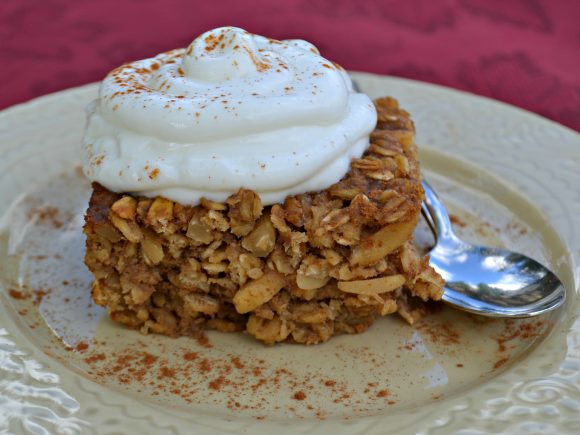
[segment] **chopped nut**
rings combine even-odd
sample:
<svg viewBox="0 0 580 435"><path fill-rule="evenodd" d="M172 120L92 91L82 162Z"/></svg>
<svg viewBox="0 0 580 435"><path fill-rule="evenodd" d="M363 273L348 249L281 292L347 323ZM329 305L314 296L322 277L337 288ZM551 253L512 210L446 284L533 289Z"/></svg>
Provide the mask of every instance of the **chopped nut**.
<svg viewBox="0 0 580 435"><path fill-rule="evenodd" d="M277 271L285 275L291 275L295 270L293 266L290 258L284 253L280 247L276 247L270 256L270 260L272 264Z"/></svg>
<svg viewBox="0 0 580 435"><path fill-rule="evenodd" d="M260 268L253 268L247 271L247 273L249 278L253 279L257 279L263 276L264 273L262 269Z"/></svg>
<svg viewBox="0 0 580 435"><path fill-rule="evenodd" d="M248 270L255 268L259 268L263 265L262 264L261 260L254 256L250 254L245 253L241 253L243 254L240 254L238 260L244 269Z"/></svg>
<svg viewBox="0 0 580 435"><path fill-rule="evenodd" d="M116 243L122 239L123 235L108 222L103 222L95 226L94 229L95 233L112 243Z"/></svg>
<svg viewBox="0 0 580 435"><path fill-rule="evenodd" d="M299 273L306 276L320 278L326 278L328 275L328 266L325 260L314 255L310 254L304 258L299 267L298 272Z"/></svg>
<svg viewBox="0 0 580 435"><path fill-rule="evenodd" d="M327 261L331 266L335 266L339 264L342 261L343 257L337 252L331 249L324 249L323 251L322 249L322 254Z"/></svg>
<svg viewBox="0 0 580 435"><path fill-rule="evenodd" d="M405 222L391 224L386 226L369 237L361 241L359 245L354 248L351 258L351 263L357 265L369 265L375 263L399 247L411 237L419 217L419 212L413 218Z"/></svg>
<svg viewBox="0 0 580 435"><path fill-rule="evenodd" d="M252 222L240 223L235 221L231 221L231 232L235 235L239 237L243 237L250 233L254 227L254 222Z"/></svg>
<svg viewBox="0 0 580 435"><path fill-rule="evenodd" d="M402 286L406 280L403 275L397 274L398 275L387 276L365 280L347 281L339 281L337 284L339 290L349 293L364 295L380 294L393 291Z"/></svg>
<svg viewBox="0 0 580 435"><path fill-rule="evenodd" d="M258 257L266 257L274 248L276 240L276 233L273 225L268 215L264 215L260 219L251 233L246 236L242 241L242 246L249 251Z"/></svg>
<svg viewBox="0 0 580 435"><path fill-rule="evenodd" d="M305 275L301 273L296 273L296 283L300 289L308 290L317 289L323 287L329 281L330 277L328 276L324 278L319 278Z"/></svg>
<svg viewBox="0 0 580 435"><path fill-rule="evenodd" d="M115 213L120 217L124 219L130 220L134 220L136 215L137 205L137 201L133 198L129 196L125 196L118 200L111 206L111 210Z"/></svg>
<svg viewBox="0 0 580 435"><path fill-rule="evenodd" d="M164 257L164 253L161 239L157 235L150 231L145 231L143 239L141 242L142 252L144 258L147 264L152 265L158 265L162 261Z"/></svg>
<svg viewBox="0 0 580 435"><path fill-rule="evenodd" d="M164 198L158 197L153 201L147 213L147 223L153 227L157 232L163 232L166 230L169 223L173 217L173 202Z"/></svg>
<svg viewBox="0 0 580 435"><path fill-rule="evenodd" d="M123 235L126 239L133 243L137 243L141 241L143 236L140 228L134 221L130 221L123 219L119 217L116 214L112 213L110 215L110 219L113 224Z"/></svg>
<svg viewBox="0 0 580 435"><path fill-rule="evenodd" d="M228 215L231 221L232 231L240 224L254 222L260 217L263 208L260 197L253 191L245 189L240 189L237 193L229 197L226 202L229 206L229 210ZM233 233L237 235L241 234Z"/></svg>
<svg viewBox="0 0 580 435"><path fill-rule="evenodd" d="M186 236L195 241L204 244L208 244L212 242L213 238L211 229L206 224L201 222L199 214L195 214L191 219L188 225Z"/></svg>
<svg viewBox="0 0 580 435"><path fill-rule="evenodd" d="M228 209L227 205L212 201L205 198L201 198L200 203L200 205L208 210L223 211Z"/></svg>
<svg viewBox="0 0 580 435"><path fill-rule="evenodd" d="M384 301L382 300L378 300L381 305L379 313L382 317L383 316L396 312L398 308L396 301L392 299L385 299Z"/></svg>
<svg viewBox="0 0 580 435"><path fill-rule="evenodd" d="M216 314L219 310L219 302L214 298L208 295L196 293L190 293L183 296L184 303L184 308L190 315L199 313L208 314Z"/></svg>
<svg viewBox="0 0 580 435"><path fill-rule="evenodd" d="M259 279L253 280L245 284L234 296L233 302L237 311L242 314L252 311L257 307L269 301L279 290L283 288L285 281L284 277L275 271L267 270Z"/></svg>

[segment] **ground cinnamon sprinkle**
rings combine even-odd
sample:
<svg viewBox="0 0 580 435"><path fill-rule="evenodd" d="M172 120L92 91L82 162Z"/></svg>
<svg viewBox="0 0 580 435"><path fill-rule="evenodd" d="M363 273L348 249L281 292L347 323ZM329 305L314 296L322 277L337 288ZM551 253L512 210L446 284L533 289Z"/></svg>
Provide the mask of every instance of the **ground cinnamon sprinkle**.
<svg viewBox="0 0 580 435"><path fill-rule="evenodd" d="M457 216L452 214L450 216L450 220L452 223L453 224L462 228L467 226L467 223L465 222Z"/></svg>
<svg viewBox="0 0 580 435"><path fill-rule="evenodd" d="M241 369L245 367L245 365L241 362L240 358L236 356L232 358L232 362L237 369Z"/></svg>
<svg viewBox="0 0 580 435"><path fill-rule="evenodd" d="M167 367L161 367L160 372L160 378L174 378L176 374L176 371Z"/></svg>
<svg viewBox="0 0 580 435"><path fill-rule="evenodd" d="M258 388L266 384L266 379L262 378L263 379L259 379L257 383L252 385L251 386L252 391L255 392L259 389Z"/></svg>
<svg viewBox="0 0 580 435"><path fill-rule="evenodd" d="M86 358L85 357L85 361L90 364L98 361L102 361L106 359L106 358L105 354L101 353L99 353Z"/></svg>
<svg viewBox="0 0 580 435"><path fill-rule="evenodd" d="M196 339L196 340L199 345L205 348L212 348L213 346L209 341L206 335L201 335L194 338Z"/></svg>
<svg viewBox="0 0 580 435"><path fill-rule="evenodd" d="M87 343L82 341L78 343L75 348L77 351L81 352L85 351L89 347Z"/></svg>
<svg viewBox="0 0 580 435"><path fill-rule="evenodd" d="M58 229L62 228L64 224L59 218L59 209L53 206L42 206L44 207L30 209L27 214L27 221L35 221L41 224L45 224L46 223L50 224L53 228Z"/></svg>
<svg viewBox="0 0 580 435"><path fill-rule="evenodd" d="M198 353L196 352L188 352L184 354L183 357L186 361L192 361L198 358Z"/></svg>
<svg viewBox="0 0 580 435"><path fill-rule="evenodd" d="M493 370L498 369L509 361L509 357L505 352L517 345L509 343L517 339L524 340L535 339L545 333L547 324L542 320L538 320L530 321L509 319L505 321L505 327L501 334L495 337L498 346L497 355L498 360L494 363Z"/></svg>
<svg viewBox="0 0 580 435"><path fill-rule="evenodd" d="M427 334L432 342L435 343L447 346L460 344L461 334L456 330L452 323L447 321L438 322L435 328L432 323L428 321L422 321L417 324L417 329L418 329L425 334ZM405 346L408 350L412 350L414 344L406 344Z"/></svg>
<svg viewBox="0 0 580 435"><path fill-rule="evenodd" d="M502 366L507 362L509 361L509 359L508 357L504 357L496 361L496 362L493 367L494 370L497 369Z"/></svg>
<svg viewBox="0 0 580 435"><path fill-rule="evenodd" d="M526 340L530 339L534 339L543 333L543 327L545 326L544 321L539 320L531 323L525 323L520 325L519 329L521 333L521 337Z"/></svg>
<svg viewBox="0 0 580 435"><path fill-rule="evenodd" d="M198 368L201 372L207 373L211 371L212 369L212 367L208 359L204 359L199 363Z"/></svg>
<svg viewBox="0 0 580 435"><path fill-rule="evenodd" d="M545 330L545 322L541 320L531 321L532 322L520 321L516 321L512 319L505 320L505 329L500 335L496 337L499 352L505 352L508 347L508 343L517 338L526 339L524 340L534 339L541 335Z"/></svg>
<svg viewBox="0 0 580 435"><path fill-rule="evenodd" d="M293 395L293 399L301 401L305 399L306 398L306 394L302 391L298 391Z"/></svg>
<svg viewBox="0 0 580 435"><path fill-rule="evenodd" d="M148 178L152 180L155 180L158 176L160 172L160 169L158 168L156 168L154 169L148 173Z"/></svg>
<svg viewBox="0 0 580 435"><path fill-rule="evenodd" d="M453 327L450 323L443 323L440 330L438 332L441 336L442 341L446 344L458 344L460 340L460 335Z"/></svg>
<svg viewBox="0 0 580 435"><path fill-rule="evenodd" d="M8 292L11 297L18 300L21 300L29 298L31 296L27 293L26 293L12 289L8 289L10 290Z"/></svg>
<svg viewBox="0 0 580 435"><path fill-rule="evenodd" d="M306 374L298 374L290 367L271 367L269 362L260 358L245 358L240 355L224 352L215 356L213 352L204 353L185 349L173 351L170 357L160 348L160 355L148 351L150 344L139 341L134 345L114 353L94 353L83 360L91 365L89 373L99 380L133 388L140 392L147 391L155 397L175 396L187 403L213 403L224 406L233 411L251 411L259 413L269 409L275 412L290 412L294 417L303 418L308 414L325 418L328 414L309 399L325 393L330 404L351 412L368 412L395 402L391 399L389 390L375 382L368 382L368 391L364 392L344 381L329 379L325 373L314 372ZM297 405L283 408L271 400L284 391L288 391L289 396ZM368 349L363 354L367 354L372 351ZM355 352L359 354L363 351L359 349ZM358 395L364 394L364 399Z"/></svg>
<svg viewBox="0 0 580 435"><path fill-rule="evenodd" d="M219 377L215 379L208 384L210 389L219 391L221 388L226 382L225 378L223 376L219 376Z"/></svg>
<svg viewBox="0 0 580 435"><path fill-rule="evenodd" d="M146 365L149 366L153 364L157 361L158 357L146 352L144 352L142 356L142 358L141 362Z"/></svg>
<svg viewBox="0 0 580 435"><path fill-rule="evenodd" d="M49 295L52 291L52 289L50 289L44 290L40 289L38 290L34 290L35 299L34 300L34 305L39 305L42 301L45 296Z"/></svg>

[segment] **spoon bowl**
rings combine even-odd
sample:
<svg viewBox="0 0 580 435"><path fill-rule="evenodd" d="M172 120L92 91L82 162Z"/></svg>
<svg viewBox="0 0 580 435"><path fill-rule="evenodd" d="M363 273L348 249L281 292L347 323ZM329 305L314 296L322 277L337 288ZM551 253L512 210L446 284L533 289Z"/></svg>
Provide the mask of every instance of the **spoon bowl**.
<svg viewBox="0 0 580 435"><path fill-rule="evenodd" d="M435 192L427 182L422 181L426 196L421 210L436 238L436 245L430 253L430 263L434 268L446 281L443 297L444 301L458 309L490 317L529 317L539 315L555 309L563 304L566 295L564 287L555 274L536 261L526 256L503 249L473 245L461 240L453 231L447 211Z"/></svg>

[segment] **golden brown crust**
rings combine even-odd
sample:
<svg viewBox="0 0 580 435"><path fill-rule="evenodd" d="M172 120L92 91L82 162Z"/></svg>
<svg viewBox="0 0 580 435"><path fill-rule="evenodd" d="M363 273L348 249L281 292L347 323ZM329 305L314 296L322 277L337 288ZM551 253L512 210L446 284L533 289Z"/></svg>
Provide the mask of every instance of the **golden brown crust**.
<svg viewBox="0 0 580 435"><path fill-rule="evenodd" d="M441 299L443 281L417 253L412 242L412 234L418 220L423 192L421 186L413 122L391 97L375 101L378 114L377 128L371 134L371 145L361 158L353 160L350 171L337 183L323 191L288 197L283 203L264 207L255 191L241 189L223 204L204 199L198 207L188 207L160 197L153 199L116 194L95 183L84 228L87 239L86 264L95 276L92 295L96 303L107 307L113 320L142 331L176 335L192 335L207 327L227 332L244 330L268 344L284 341L312 344L325 341L335 334L362 332L379 316L398 312L411 323L425 313L424 301Z"/></svg>

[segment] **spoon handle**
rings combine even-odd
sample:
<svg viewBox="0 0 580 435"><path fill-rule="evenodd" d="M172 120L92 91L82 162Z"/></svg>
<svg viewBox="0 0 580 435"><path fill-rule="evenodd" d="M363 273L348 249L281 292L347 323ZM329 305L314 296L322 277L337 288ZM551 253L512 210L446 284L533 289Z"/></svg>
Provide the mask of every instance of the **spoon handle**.
<svg viewBox="0 0 580 435"><path fill-rule="evenodd" d="M450 219L445 207L442 203L437 194L433 190L427 181L423 179L422 184L425 193L425 197L423 205L426 209L427 213L424 213L428 223L432 230L435 230L438 241L443 240L455 239Z"/></svg>

